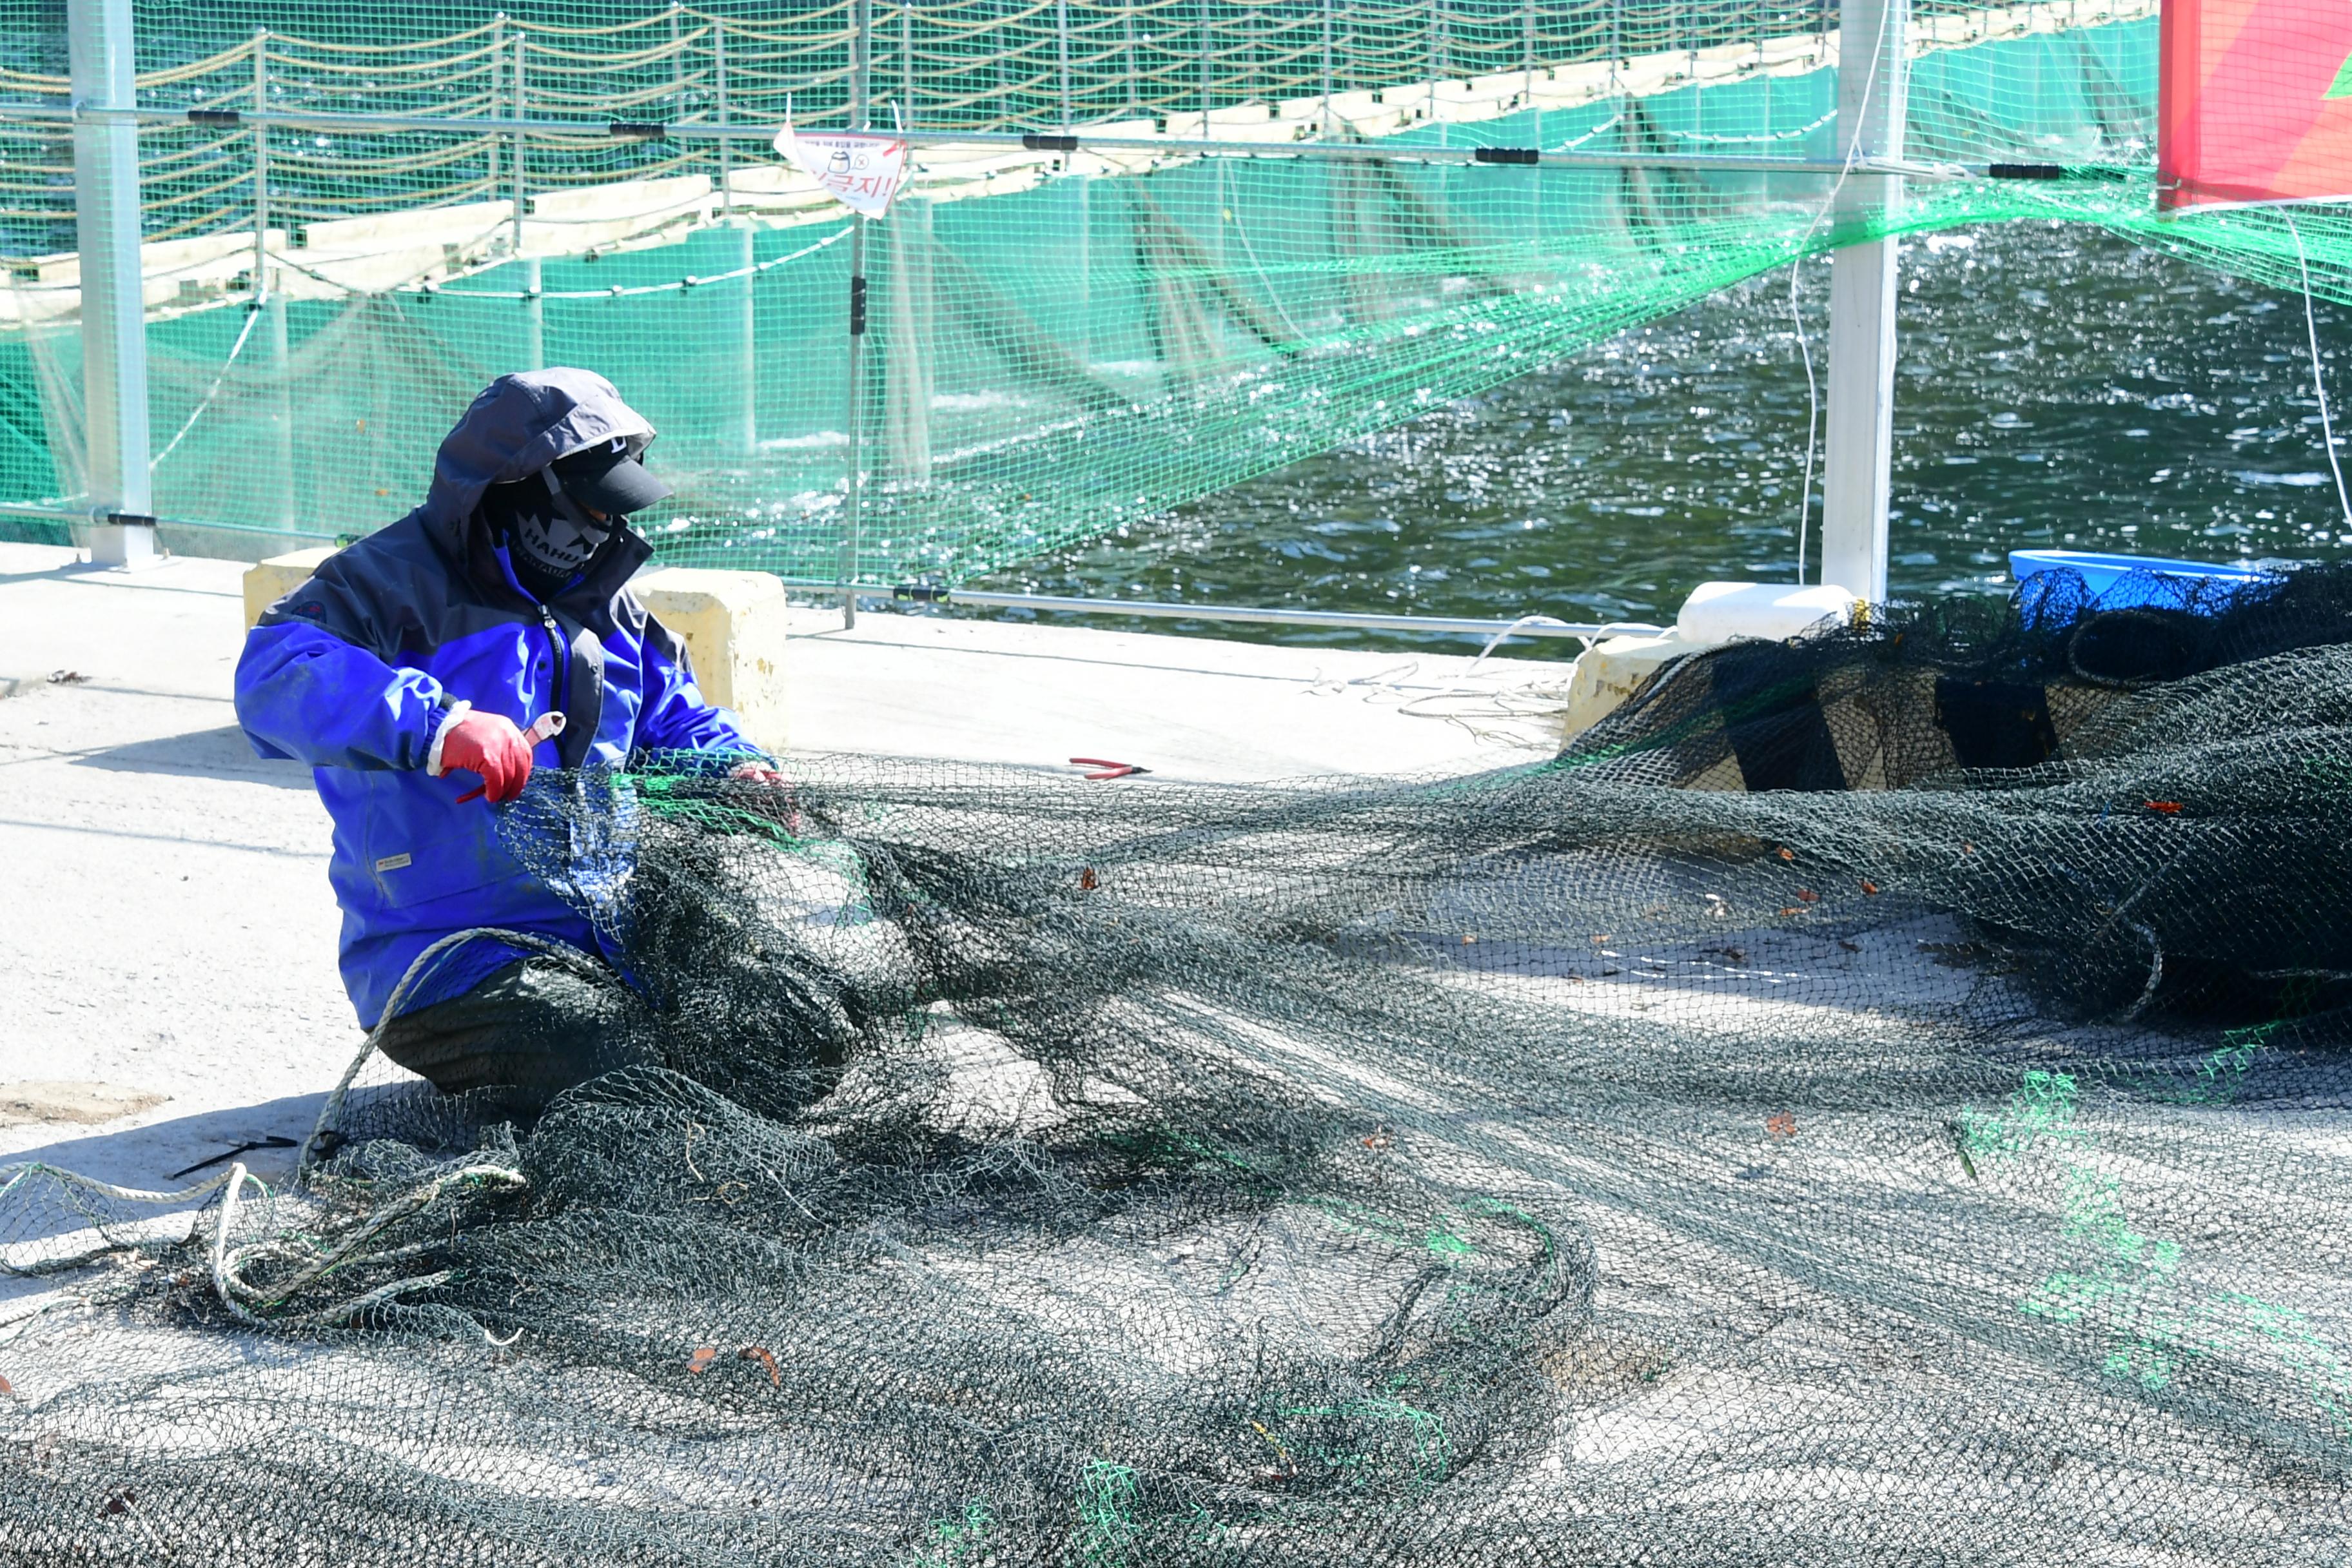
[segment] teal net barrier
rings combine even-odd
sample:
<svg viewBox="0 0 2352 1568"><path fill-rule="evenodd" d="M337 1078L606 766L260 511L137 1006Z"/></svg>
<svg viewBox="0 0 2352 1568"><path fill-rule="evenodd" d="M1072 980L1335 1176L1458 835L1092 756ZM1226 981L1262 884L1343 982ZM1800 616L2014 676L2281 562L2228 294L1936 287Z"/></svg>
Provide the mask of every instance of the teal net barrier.
<svg viewBox="0 0 2352 1568"><path fill-rule="evenodd" d="M863 581L964 580L1119 527L1549 363L1728 284L1859 237L2023 217L2092 224L2267 281L2351 299L2344 214L2334 206L2159 215L2153 184L2158 24L2150 5L1918 5L1910 20L1904 180L1840 160L1836 12L1815 5L837 5L779 19L753 11L521 6L492 17L457 7L143 6L137 13L142 107L205 110L140 130L153 508L180 548L243 552L354 536L399 517L421 496L435 445L474 391L504 370L569 362L605 372L663 432L654 459L680 493L646 524L667 559ZM31 111L63 102L62 46L26 16L26 45L3 88L10 324L0 347L0 526L60 538L86 502L69 128ZM865 121L915 132L914 174L890 215L864 226L765 144L787 115L805 129ZM865 277L868 331L852 376L851 272ZM358 120L256 126L254 108ZM1992 178L2001 162L2045 164L2062 179ZM1068 131L1079 147L1013 142L1003 133ZM1479 147L1549 162L1468 162Z"/></svg>

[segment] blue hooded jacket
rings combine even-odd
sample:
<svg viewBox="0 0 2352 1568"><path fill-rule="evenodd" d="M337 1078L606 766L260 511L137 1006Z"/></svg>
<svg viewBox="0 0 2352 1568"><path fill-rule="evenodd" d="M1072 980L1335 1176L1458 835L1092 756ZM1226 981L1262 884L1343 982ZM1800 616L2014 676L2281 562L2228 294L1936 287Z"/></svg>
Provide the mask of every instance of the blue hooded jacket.
<svg viewBox="0 0 2352 1568"><path fill-rule="evenodd" d="M415 957L441 936L477 926L509 927L600 951L592 926L501 847L493 807L457 800L480 783L470 772L424 773L436 734L458 700L525 726L552 709L565 713L566 728L534 752L536 766L625 765L645 751L697 751L758 755L732 714L702 700L680 641L647 614L625 585L652 552L643 537L620 527L577 580L543 606L524 590L478 510L487 487L523 479L562 457L619 437L638 457L655 434L603 376L560 367L500 377L480 395L440 447L427 500L404 519L329 558L310 580L272 606L248 637L235 679L236 713L259 755L308 762L335 828L330 878L343 913L340 967L362 1026L373 1027ZM403 1012L464 993L519 952L484 940L458 948L404 999Z"/></svg>

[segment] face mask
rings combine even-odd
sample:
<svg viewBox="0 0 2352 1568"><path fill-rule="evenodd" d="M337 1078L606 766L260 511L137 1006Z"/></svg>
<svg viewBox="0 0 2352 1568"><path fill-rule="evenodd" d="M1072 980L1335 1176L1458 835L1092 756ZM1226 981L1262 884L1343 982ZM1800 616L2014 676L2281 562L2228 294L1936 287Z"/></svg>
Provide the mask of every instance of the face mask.
<svg viewBox="0 0 2352 1568"><path fill-rule="evenodd" d="M552 470L541 470L549 493L546 507L518 507L512 519L510 543L544 576L561 581L576 574L611 535L611 527L590 517L566 495Z"/></svg>

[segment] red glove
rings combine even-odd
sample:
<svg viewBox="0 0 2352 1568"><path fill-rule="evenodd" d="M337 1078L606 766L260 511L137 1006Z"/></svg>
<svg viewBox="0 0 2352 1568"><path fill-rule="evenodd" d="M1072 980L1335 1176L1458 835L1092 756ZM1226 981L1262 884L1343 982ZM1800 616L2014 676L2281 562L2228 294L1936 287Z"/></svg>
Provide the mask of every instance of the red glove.
<svg viewBox="0 0 2352 1568"><path fill-rule="evenodd" d="M504 804L515 798L528 782L533 768L531 752L536 743L562 729L562 714L551 713L536 721L527 732L501 715L472 709L469 704L458 703L437 733L425 766L429 775L438 777L454 769L474 772L483 780L481 786L457 798L457 805L486 796L491 805Z"/></svg>
<svg viewBox="0 0 2352 1568"><path fill-rule="evenodd" d="M736 765L728 775L730 779L771 785L783 785L790 782L777 768L764 763L748 762Z"/></svg>

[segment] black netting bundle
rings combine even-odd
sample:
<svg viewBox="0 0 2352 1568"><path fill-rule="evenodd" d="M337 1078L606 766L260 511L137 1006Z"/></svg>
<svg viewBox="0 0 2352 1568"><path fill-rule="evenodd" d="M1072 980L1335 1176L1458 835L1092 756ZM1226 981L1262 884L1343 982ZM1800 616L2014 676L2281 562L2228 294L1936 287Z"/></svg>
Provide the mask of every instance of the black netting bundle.
<svg viewBox="0 0 2352 1568"><path fill-rule="evenodd" d="M798 761L787 787L669 768L541 777L505 818L509 842L626 953L627 978L584 971L634 1022L642 1058L517 1122L371 1069L334 1109L331 1147L297 1194L233 1182L176 1230L53 1171L17 1169L0 1205L7 1263L61 1271L0 1343L0 1561L211 1563L2336 1563L2352 1538L2352 576L2312 571L2255 594L2108 608L2061 580L2008 612L1919 611L1858 632L1688 658L1550 763L1466 778L1240 788L839 758Z"/></svg>

